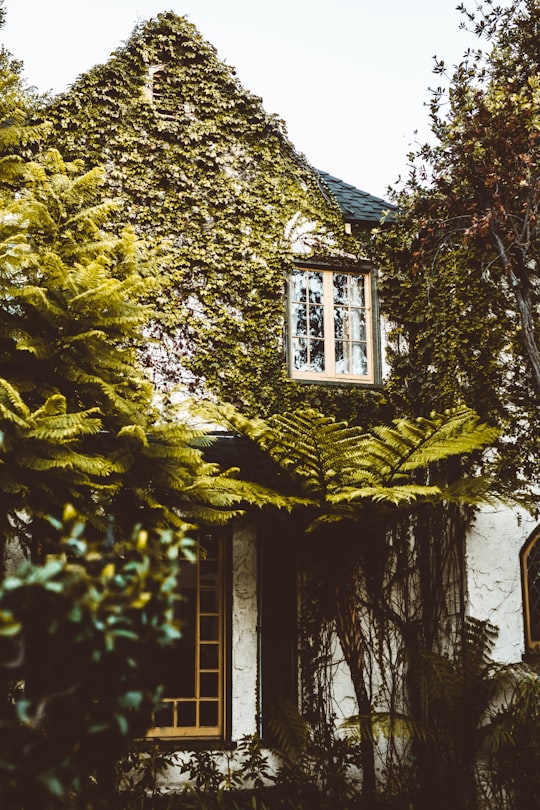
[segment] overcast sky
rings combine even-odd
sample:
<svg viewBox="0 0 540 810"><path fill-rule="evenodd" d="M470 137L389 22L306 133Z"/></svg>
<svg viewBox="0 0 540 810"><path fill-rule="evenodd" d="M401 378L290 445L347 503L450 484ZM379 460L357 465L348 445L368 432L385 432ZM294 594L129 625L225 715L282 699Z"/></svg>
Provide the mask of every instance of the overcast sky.
<svg viewBox="0 0 540 810"><path fill-rule="evenodd" d="M81 73L106 60L112 50L128 39L136 23L168 10L187 17L216 48L221 59L235 67L243 86L263 98L265 109L285 119L291 139L312 164L380 197L408 170L406 156L415 140L427 137L429 87L441 81L432 74L434 54L452 66L475 40L458 28L462 17L455 9L457 0L330 0L70 0L5 0L7 24L0 34L1 42L24 64L27 82L41 90L63 91Z"/></svg>

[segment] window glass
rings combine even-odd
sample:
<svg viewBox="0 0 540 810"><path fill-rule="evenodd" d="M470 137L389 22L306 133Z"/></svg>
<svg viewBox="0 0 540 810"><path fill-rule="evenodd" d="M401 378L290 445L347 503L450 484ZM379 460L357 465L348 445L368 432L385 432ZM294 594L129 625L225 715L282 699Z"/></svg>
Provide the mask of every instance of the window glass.
<svg viewBox="0 0 540 810"><path fill-rule="evenodd" d="M319 272L310 272L307 274L308 278L308 299L311 304L322 304L323 300L323 274Z"/></svg>
<svg viewBox="0 0 540 810"><path fill-rule="evenodd" d="M351 275L349 276L350 282L350 302L351 306L358 306L363 308L366 304L365 299L365 277L362 275L355 276Z"/></svg>
<svg viewBox="0 0 540 810"><path fill-rule="evenodd" d="M196 563L185 563L180 574L179 584L182 600L178 602L178 616L181 622L182 638L163 651L161 660L156 662L161 672L164 697L154 716L154 725L147 735L151 737L219 737L223 735L223 687L225 654L224 649L224 588L223 554L224 538L219 532L214 536L206 535L200 539L200 551Z"/></svg>
<svg viewBox="0 0 540 810"><path fill-rule="evenodd" d="M295 302L306 302L307 280L306 273L303 271L298 269L293 272L292 279L292 300Z"/></svg>
<svg viewBox="0 0 540 810"><path fill-rule="evenodd" d="M333 279L334 303L339 304L343 304L348 303L348 278L346 274L333 273Z"/></svg>
<svg viewBox="0 0 540 810"><path fill-rule="evenodd" d="M537 651L540 647L540 533L537 533L528 544L522 557L523 589L525 600L525 617L527 644L529 649Z"/></svg>
<svg viewBox="0 0 540 810"><path fill-rule="evenodd" d="M365 343L352 343L352 364L351 368L353 374L366 375L368 371L368 365L366 347Z"/></svg>
<svg viewBox="0 0 540 810"><path fill-rule="evenodd" d="M324 371L325 365L324 340L312 340L310 346L309 370L316 372L320 372Z"/></svg>
<svg viewBox="0 0 540 810"><path fill-rule="evenodd" d="M323 306L317 305L312 305L309 309L309 335L313 338L320 338L324 336L324 310Z"/></svg>
<svg viewBox="0 0 540 810"><path fill-rule="evenodd" d="M306 339L297 338L293 338L293 368L300 371L308 371L308 345Z"/></svg>

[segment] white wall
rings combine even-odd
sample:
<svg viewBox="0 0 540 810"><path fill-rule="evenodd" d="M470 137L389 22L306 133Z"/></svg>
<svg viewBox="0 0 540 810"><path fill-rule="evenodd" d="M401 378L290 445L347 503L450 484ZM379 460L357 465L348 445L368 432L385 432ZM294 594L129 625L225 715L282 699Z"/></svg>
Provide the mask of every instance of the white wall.
<svg viewBox="0 0 540 810"><path fill-rule="evenodd" d="M524 650L524 637L519 555L520 549L537 524L526 512L501 508L485 508L478 514L467 539L467 567L468 613L479 620L487 620L498 628L493 655L495 660L507 663L520 661Z"/></svg>
<svg viewBox="0 0 540 810"><path fill-rule="evenodd" d="M232 653L232 739L236 741L246 734L254 734L257 730L256 723L257 701L257 660L258 656L257 643L257 562L255 532L251 524L240 524L235 527L232 552Z"/></svg>

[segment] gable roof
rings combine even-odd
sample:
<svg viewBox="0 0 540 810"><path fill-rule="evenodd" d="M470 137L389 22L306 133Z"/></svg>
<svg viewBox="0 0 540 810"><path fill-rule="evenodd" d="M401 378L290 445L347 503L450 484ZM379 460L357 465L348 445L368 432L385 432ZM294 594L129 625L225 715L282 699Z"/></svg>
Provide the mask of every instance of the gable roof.
<svg viewBox="0 0 540 810"><path fill-rule="evenodd" d="M396 206L380 198L359 189L321 170L317 170L320 177L326 187L334 197L343 215L344 221L369 227L373 227L380 223L384 213L395 211ZM387 220L391 219L391 215Z"/></svg>

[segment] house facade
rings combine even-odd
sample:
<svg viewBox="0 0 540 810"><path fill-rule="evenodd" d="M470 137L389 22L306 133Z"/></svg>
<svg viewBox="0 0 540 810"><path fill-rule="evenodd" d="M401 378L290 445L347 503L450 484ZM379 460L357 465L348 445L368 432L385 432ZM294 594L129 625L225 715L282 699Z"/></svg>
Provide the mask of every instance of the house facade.
<svg viewBox="0 0 540 810"><path fill-rule="evenodd" d="M384 391L385 361L376 269L363 250L372 228L391 225L391 205L327 173L312 169L288 140L281 122L263 112L260 101L243 90L236 78L186 20L167 14L141 28L106 64L81 77L66 94L53 101L50 111L66 159L85 153L89 162L106 165L112 198L120 202L118 220L130 223L139 237L158 245L154 258L161 283L157 303L160 316L154 324L146 360L157 383L166 389L179 384L193 396L228 401L247 413L261 415L308 406L360 424L383 423L391 414ZM275 742L272 713L284 700L307 712L306 685L320 677L310 670L305 650L314 645L330 681L325 712L335 727L359 712L351 677L334 633L316 646L304 621L309 596L302 532L292 517L252 515L224 529L201 528L199 561L185 570L181 587L187 601L184 637L157 665L163 670L164 698L147 737L182 753L195 747L232 748L247 734ZM459 589L460 611L494 627L492 657L506 663L516 662L540 646L540 592L537 585L538 555L534 520L526 514L496 507L479 511L467 533L463 550L465 575ZM257 466L237 436L219 435L213 452L227 466ZM375 663L369 676L372 707L387 710L389 697L381 686L385 674ZM178 770L170 774L171 786L183 778ZM452 623L452 608L447 605L445 616Z"/></svg>

